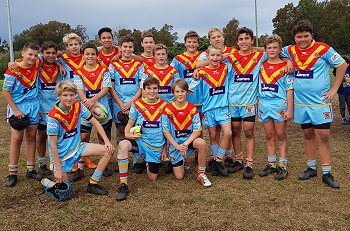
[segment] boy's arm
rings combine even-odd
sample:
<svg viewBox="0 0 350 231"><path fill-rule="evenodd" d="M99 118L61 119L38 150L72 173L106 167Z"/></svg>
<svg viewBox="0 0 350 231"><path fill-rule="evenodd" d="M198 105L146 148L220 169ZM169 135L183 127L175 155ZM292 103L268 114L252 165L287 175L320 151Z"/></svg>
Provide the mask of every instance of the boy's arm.
<svg viewBox="0 0 350 231"><path fill-rule="evenodd" d="M109 154L113 154L115 152L115 148L114 147L108 138L103 128L99 122L93 117L91 117L89 121L96 129L98 133L102 138L104 142L104 145L107 150Z"/></svg>
<svg viewBox="0 0 350 231"><path fill-rule="evenodd" d="M10 91L4 90L3 91L3 96L8 105L10 106L14 113L14 116L18 118L20 118L24 117L24 114L19 110L14 102L11 94Z"/></svg>
<svg viewBox="0 0 350 231"><path fill-rule="evenodd" d="M90 108L93 108L98 100L105 96L109 91L109 87L104 87L100 92L93 97L88 99L85 99L85 101L83 101L85 106L90 110Z"/></svg>
<svg viewBox="0 0 350 231"><path fill-rule="evenodd" d="M63 179L62 180L63 176L62 168L58 153L57 144L57 136L55 135L49 135L50 143L50 147L51 153L54 163L54 167L55 171L54 172L54 176L56 180L57 183L62 183Z"/></svg>
<svg viewBox="0 0 350 231"><path fill-rule="evenodd" d="M133 103L133 101L139 98L140 98L141 94L141 88L140 88L135 95L130 101L125 103L123 108L122 106L121 108L123 112L127 112L130 108L132 103Z"/></svg>
<svg viewBox="0 0 350 231"><path fill-rule="evenodd" d="M197 138L201 135L201 131L200 130L196 130L194 131L193 131L191 135L189 137L183 144L187 146L189 145Z"/></svg>
<svg viewBox="0 0 350 231"><path fill-rule="evenodd" d="M56 60L55 59L54 64L59 67L59 71L62 76L64 76L68 73L67 72L63 66Z"/></svg>
<svg viewBox="0 0 350 231"><path fill-rule="evenodd" d="M207 60L198 60L196 63L196 68L199 68L204 67L208 65L209 65L209 61Z"/></svg>
<svg viewBox="0 0 350 231"><path fill-rule="evenodd" d="M110 93L113 98L118 104L121 108L124 107L124 103L120 98L116 91L115 90L115 84L116 83L112 82L112 86L109 90Z"/></svg>
<svg viewBox="0 0 350 231"><path fill-rule="evenodd" d="M339 87L342 83L344 76L348 67L348 64L345 62L344 62L339 66L337 68L336 73L335 80L332 87L331 88L328 92L323 94L323 97L324 95L323 101L327 101L327 100L331 101L334 96L339 88Z"/></svg>
<svg viewBox="0 0 350 231"><path fill-rule="evenodd" d="M134 120L130 118L131 119L129 119L124 131L125 135L125 137L126 139L135 140L139 138L141 137L135 137L131 132L130 134L130 130L135 124L135 120Z"/></svg>
<svg viewBox="0 0 350 231"><path fill-rule="evenodd" d="M293 110L294 108L294 91L293 89L289 89L288 91L287 89L287 105L288 107L286 113L284 117L286 118L283 118L287 121L288 121L292 120L294 112Z"/></svg>
<svg viewBox="0 0 350 231"><path fill-rule="evenodd" d="M144 60L142 57L141 57L137 55L134 55L133 53L132 58L135 59L137 61L142 62L143 64Z"/></svg>
<svg viewBox="0 0 350 231"><path fill-rule="evenodd" d="M177 143L169 131L163 130L164 137L166 138L168 142L170 142L171 145L174 146L175 149L180 150L181 150L181 146Z"/></svg>

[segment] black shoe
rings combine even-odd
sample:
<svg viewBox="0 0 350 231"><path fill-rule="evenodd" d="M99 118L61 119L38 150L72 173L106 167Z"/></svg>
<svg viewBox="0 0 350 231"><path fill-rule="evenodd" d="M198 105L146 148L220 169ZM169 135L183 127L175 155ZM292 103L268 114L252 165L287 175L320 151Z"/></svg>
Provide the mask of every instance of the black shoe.
<svg viewBox="0 0 350 231"><path fill-rule="evenodd" d="M170 174L174 173L173 172L173 167L170 161L169 161L165 169L165 173Z"/></svg>
<svg viewBox="0 0 350 231"><path fill-rule="evenodd" d="M277 180L282 180L286 179L287 175L288 177L288 172L286 168L284 167L279 167L281 166L277 167L275 178Z"/></svg>
<svg viewBox="0 0 350 231"><path fill-rule="evenodd" d="M98 184L93 184L89 183L87 187L87 193L99 195L107 195L108 193L108 191L106 190Z"/></svg>
<svg viewBox="0 0 350 231"><path fill-rule="evenodd" d="M133 169L134 173L138 174L142 174L144 170L144 165L143 167L142 163L136 163L133 165Z"/></svg>
<svg viewBox="0 0 350 231"><path fill-rule="evenodd" d="M230 174L231 173L235 173L243 169L244 167L243 163L242 163L239 161L234 161L229 169Z"/></svg>
<svg viewBox="0 0 350 231"><path fill-rule="evenodd" d="M109 177L113 175L113 171L107 167L106 167L104 171L103 172L103 176L105 177Z"/></svg>
<svg viewBox="0 0 350 231"><path fill-rule="evenodd" d="M267 164L264 169L259 172L259 176L262 177L263 177L267 176L276 172L276 167L271 166L273 165Z"/></svg>
<svg viewBox="0 0 350 231"><path fill-rule="evenodd" d="M338 189L340 188L340 184L335 180L334 179L332 175L330 174L332 173L326 173L328 174L323 174L322 179L322 181L330 187Z"/></svg>
<svg viewBox="0 0 350 231"><path fill-rule="evenodd" d="M127 196L129 192L128 187L128 185L124 183L122 183L118 189L117 193L116 198L117 201L121 201L126 200Z"/></svg>
<svg viewBox="0 0 350 231"><path fill-rule="evenodd" d="M74 174L70 177L69 181L72 182L76 182L81 180L84 176L84 171L80 169L77 170L77 171L73 173Z"/></svg>
<svg viewBox="0 0 350 231"><path fill-rule="evenodd" d="M248 166L247 166L245 167L244 168L243 179L249 179L247 180L253 179L253 171L252 167Z"/></svg>
<svg viewBox="0 0 350 231"><path fill-rule="evenodd" d="M232 158L230 157L225 157L224 161L224 165L229 168L233 168L233 164L234 162Z"/></svg>
<svg viewBox="0 0 350 231"><path fill-rule="evenodd" d="M211 172L213 168L214 159L210 159L208 162L207 166L206 167L206 172Z"/></svg>
<svg viewBox="0 0 350 231"><path fill-rule="evenodd" d="M5 182L5 186L8 187L14 187L17 183L17 175L8 175L7 177L7 181Z"/></svg>
<svg viewBox="0 0 350 231"><path fill-rule="evenodd" d="M45 165L41 165L38 169L38 173L42 174L43 175L50 175L51 173L52 172L48 169L46 163Z"/></svg>
<svg viewBox="0 0 350 231"><path fill-rule="evenodd" d="M194 161L195 164L198 164L198 152L195 152Z"/></svg>
<svg viewBox="0 0 350 231"><path fill-rule="evenodd" d="M215 161L214 161L212 169L212 174L213 176L217 176L221 175L222 176L226 176L228 175L228 171L224 169L224 168L221 162Z"/></svg>
<svg viewBox="0 0 350 231"><path fill-rule="evenodd" d="M300 179L298 180L307 180L313 177L316 177L317 175L317 170L311 169L313 168L308 167L302 174L300 174L298 178Z"/></svg>
<svg viewBox="0 0 350 231"><path fill-rule="evenodd" d="M39 181L41 181L44 177L42 174L38 173L34 170L32 171L27 171L26 176L28 178L33 179Z"/></svg>

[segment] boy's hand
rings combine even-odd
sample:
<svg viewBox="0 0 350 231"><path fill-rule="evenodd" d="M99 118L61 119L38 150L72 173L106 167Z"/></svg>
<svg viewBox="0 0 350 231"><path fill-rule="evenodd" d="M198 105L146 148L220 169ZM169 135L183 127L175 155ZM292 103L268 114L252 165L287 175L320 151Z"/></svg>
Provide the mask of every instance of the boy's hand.
<svg viewBox="0 0 350 231"><path fill-rule="evenodd" d="M16 109L14 111L13 109L14 115L15 117L19 119L23 118L24 116L24 115L20 110Z"/></svg>
<svg viewBox="0 0 350 231"><path fill-rule="evenodd" d="M223 53L222 60L222 61L226 59L230 54L231 53Z"/></svg>
<svg viewBox="0 0 350 231"><path fill-rule="evenodd" d="M66 76L67 73L65 69L62 65L57 66L59 67L59 71L61 75L62 76Z"/></svg>
<svg viewBox="0 0 350 231"><path fill-rule="evenodd" d="M63 173L61 168L56 168L56 171L54 171L54 176L56 180L56 183L62 183L63 181Z"/></svg>
<svg viewBox="0 0 350 231"><path fill-rule="evenodd" d="M132 102L133 101L128 101L130 102L125 103L122 105L120 105L121 110L126 114L126 112L128 112L131 106Z"/></svg>
<svg viewBox="0 0 350 231"><path fill-rule="evenodd" d="M168 160L168 155L167 151L163 150L161 156L161 160L166 161L164 160Z"/></svg>
<svg viewBox="0 0 350 231"><path fill-rule="evenodd" d="M200 79L199 78L199 73L198 69L195 69L192 75L192 77L196 80Z"/></svg>
<svg viewBox="0 0 350 231"><path fill-rule="evenodd" d="M288 121L292 120L293 116L293 112L288 110L287 110L284 116L284 120L287 121Z"/></svg>
<svg viewBox="0 0 350 231"><path fill-rule="evenodd" d="M294 73L295 69L292 61L288 59L285 61L287 62L286 67L286 73L290 74Z"/></svg>
<svg viewBox="0 0 350 231"><path fill-rule="evenodd" d="M87 109L91 110L95 108L94 107L96 103L96 101L91 98L89 100L88 98L85 102L84 100L84 105Z"/></svg>
<svg viewBox="0 0 350 231"><path fill-rule="evenodd" d="M105 140L105 145L104 145L109 154L113 155L115 151L115 148L109 140L106 142Z"/></svg>
<svg viewBox="0 0 350 231"><path fill-rule="evenodd" d="M18 66L19 65L15 62L9 62L8 65L8 69L13 72L18 72L19 71Z"/></svg>
<svg viewBox="0 0 350 231"><path fill-rule="evenodd" d="M326 93L323 93L322 96L323 96L323 100L322 101L326 103L331 103L332 100L337 91L338 90L333 91L335 90L331 89Z"/></svg>

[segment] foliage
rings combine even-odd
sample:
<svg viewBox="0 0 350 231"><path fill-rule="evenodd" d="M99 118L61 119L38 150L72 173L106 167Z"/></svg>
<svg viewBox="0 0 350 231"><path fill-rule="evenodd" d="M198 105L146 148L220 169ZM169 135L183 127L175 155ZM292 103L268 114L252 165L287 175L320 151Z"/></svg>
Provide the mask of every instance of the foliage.
<svg viewBox="0 0 350 231"><path fill-rule="evenodd" d="M235 46L237 43L236 34L237 36L237 31L239 26L239 22L237 19L233 18L234 19L231 19L223 29L224 34L225 44L228 46Z"/></svg>

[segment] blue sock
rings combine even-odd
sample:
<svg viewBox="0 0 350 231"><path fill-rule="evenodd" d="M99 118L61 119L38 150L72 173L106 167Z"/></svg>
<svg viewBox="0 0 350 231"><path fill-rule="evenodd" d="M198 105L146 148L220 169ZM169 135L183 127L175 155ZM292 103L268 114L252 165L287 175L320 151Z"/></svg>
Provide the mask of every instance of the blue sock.
<svg viewBox="0 0 350 231"><path fill-rule="evenodd" d="M211 158L216 157L217 156L219 147L218 144L214 144L216 145L210 145L211 153Z"/></svg>
<svg viewBox="0 0 350 231"><path fill-rule="evenodd" d="M103 177L102 176L103 173L96 168L93 174L90 179L90 184L98 184L99 180Z"/></svg>
<svg viewBox="0 0 350 231"><path fill-rule="evenodd" d="M272 166L273 167L277 166L276 165L276 159L277 159L275 155L271 156L268 156L267 161L268 159L268 164Z"/></svg>
<svg viewBox="0 0 350 231"><path fill-rule="evenodd" d="M316 170L316 160L307 160L307 166L312 169L315 170Z"/></svg>
<svg viewBox="0 0 350 231"><path fill-rule="evenodd" d="M220 147L218 147L218 153L215 159L216 159L216 161L220 162L224 159L225 153L228 151L224 149L223 149Z"/></svg>

